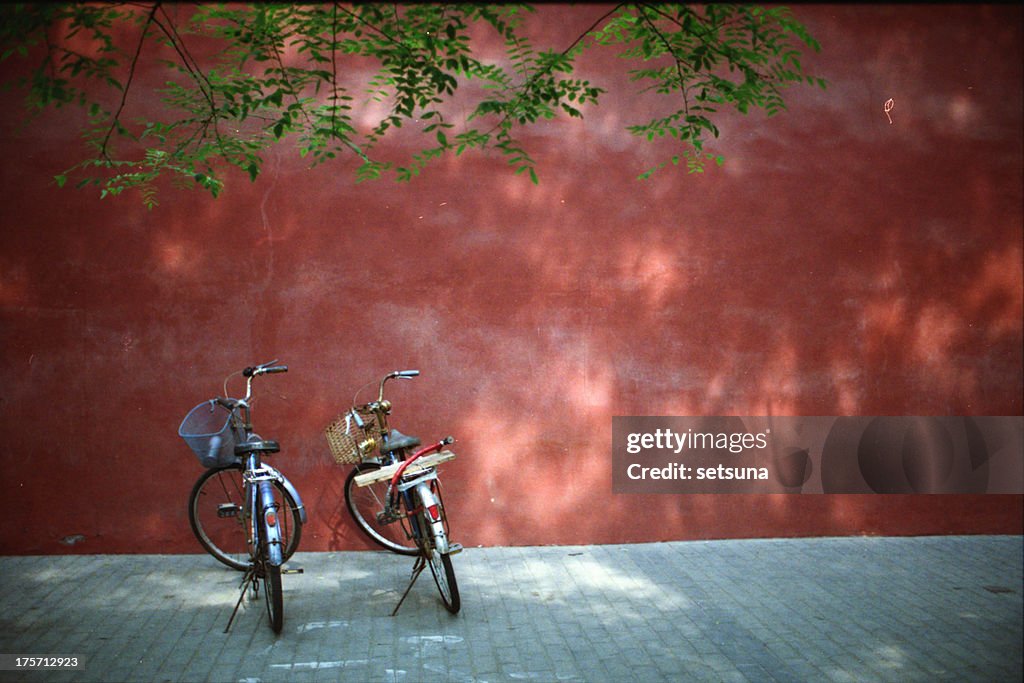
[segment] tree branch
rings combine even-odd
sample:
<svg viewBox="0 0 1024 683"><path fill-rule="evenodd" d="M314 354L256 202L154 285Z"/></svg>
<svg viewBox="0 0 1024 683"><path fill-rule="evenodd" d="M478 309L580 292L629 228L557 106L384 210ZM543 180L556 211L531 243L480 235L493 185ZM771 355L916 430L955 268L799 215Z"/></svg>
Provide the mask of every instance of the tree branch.
<svg viewBox="0 0 1024 683"><path fill-rule="evenodd" d="M603 14L586 29L575 38L572 43L561 52L561 56L567 55L600 25L611 16L625 7L629 3L619 3ZM527 95L531 92L537 81L541 76L550 73L552 67L550 66L544 70L534 73L519 89L520 93L514 99ZM486 134L490 135L496 130L505 126L508 121L510 115L507 110L502 117Z"/></svg>
<svg viewBox="0 0 1024 683"><path fill-rule="evenodd" d="M652 20L651 21L644 10L649 6L645 4L641 7L640 15L663 44L668 53L672 58L674 62L679 80L679 89L683 99L683 106L685 115L688 120L689 114L689 99L687 87L681 64L682 60L668 40Z"/></svg>
<svg viewBox="0 0 1024 683"><path fill-rule="evenodd" d="M124 85L120 102L105 136L100 149L101 155L107 162L111 161L108 152L108 145L113 132L118 127L120 120L120 116L126 104L128 93L132 84L136 67L149 29L155 20L155 15L160 6L160 2L155 2L150 10L141 32L137 46L130 65L128 77Z"/></svg>

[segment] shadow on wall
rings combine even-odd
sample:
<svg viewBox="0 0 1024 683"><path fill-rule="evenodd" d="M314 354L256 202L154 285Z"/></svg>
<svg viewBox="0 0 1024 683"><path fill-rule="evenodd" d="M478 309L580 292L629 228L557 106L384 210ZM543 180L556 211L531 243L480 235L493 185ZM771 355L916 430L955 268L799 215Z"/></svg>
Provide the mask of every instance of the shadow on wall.
<svg viewBox="0 0 1024 683"><path fill-rule="evenodd" d="M10 445L3 464L19 484L19 519L2 532L7 552L65 552L56 539L82 534L72 551L192 551L183 505L198 470L174 434L191 405L221 392L221 378L246 365L279 357L293 369L258 386L257 431L286 445L276 464L297 483L313 515L304 550L364 547L341 510L342 470L331 464L321 432L362 385L393 369L420 368L423 376L394 390L395 427L425 438L455 434L460 458L445 467L446 493L459 540L466 544L573 543L740 536L866 533L937 533L1021 528L1021 497L785 496L611 496L612 415L1020 414L1022 409L1021 82L1018 33L1005 37L1006 19L1020 10L983 8L937 17L923 8L829 7L799 11L825 46L817 69L833 83L828 92L794 91L789 112L775 119L725 117L718 147L729 161L699 177L668 170L643 183L634 177L664 155L661 148L623 151L621 124L632 119L633 99L609 100L582 122L551 122L529 140L542 173L536 188L492 158L448 159L411 184L352 185L344 169L307 169L287 152L276 152L257 185L236 177L221 200L174 194L155 212L44 186L35 180L64 168L61 146L4 137L5 158L25 158L30 172L3 170L11 249L0 255L1 425ZM973 44L967 63L942 46L958 38L966 20L992 43ZM897 48L919 30L929 38L913 56ZM881 105L898 85L893 125ZM55 139L70 138L58 119L51 119ZM893 84L890 75L904 68L916 75Z"/></svg>

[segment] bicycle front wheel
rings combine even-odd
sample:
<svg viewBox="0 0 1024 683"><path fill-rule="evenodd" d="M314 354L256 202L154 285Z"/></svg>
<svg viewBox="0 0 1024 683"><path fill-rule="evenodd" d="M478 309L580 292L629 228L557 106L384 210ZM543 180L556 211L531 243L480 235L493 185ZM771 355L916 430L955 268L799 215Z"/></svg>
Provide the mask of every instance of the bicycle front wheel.
<svg viewBox="0 0 1024 683"><path fill-rule="evenodd" d="M245 571L250 565L246 512L242 474L244 467L240 464L206 470L196 483L189 498L189 517L191 528L202 547L218 561L236 570ZM279 482L274 481L276 497L283 501L289 513L280 515L284 560L290 558L299 544L302 526L297 504Z"/></svg>
<svg viewBox="0 0 1024 683"><path fill-rule="evenodd" d="M356 465L347 477L345 484L345 497L346 505L357 526L370 540L384 548L398 554L412 556L419 554L419 550L407 530L406 522L402 519L385 525L378 521L377 514L385 509L388 481L379 482L363 487L356 485L354 480L357 475L379 469L379 464L367 462Z"/></svg>

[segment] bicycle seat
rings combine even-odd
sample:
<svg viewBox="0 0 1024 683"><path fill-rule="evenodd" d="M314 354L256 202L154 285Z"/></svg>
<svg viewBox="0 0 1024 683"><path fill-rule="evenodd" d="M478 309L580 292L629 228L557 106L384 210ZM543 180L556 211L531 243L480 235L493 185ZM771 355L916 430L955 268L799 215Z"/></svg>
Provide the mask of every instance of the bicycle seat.
<svg viewBox="0 0 1024 683"><path fill-rule="evenodd" d="M248 442L236 445L233 452L237 455L246 455L252 452L275 453L281 449L277 441L266 440Z"/></svg>
<svg viewBox="0 0 1024 683"><path fill-rule="evenodd" d="M421 440L417 437L404 435L393 429L390 432L389 438L386 444L382 445L381 450L384 452L391 452L415 447L421 445Z"/></svg>

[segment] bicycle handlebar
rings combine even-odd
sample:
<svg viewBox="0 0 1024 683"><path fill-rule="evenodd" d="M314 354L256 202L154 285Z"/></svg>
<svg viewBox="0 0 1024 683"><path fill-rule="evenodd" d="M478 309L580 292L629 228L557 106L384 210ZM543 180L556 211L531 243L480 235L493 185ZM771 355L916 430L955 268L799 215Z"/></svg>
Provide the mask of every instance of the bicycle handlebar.
<svg viewBox="0 0 1024 683"><path fill-rule="evenodd" d="M380 385L377 403L382 403L384 399L384 386L387 381L394 378L405 379L411 379L420 375L420 370L404 370L402 371L395 371L390 373L383 378Z"/></svg>
<svg viewBox="0 0 1024 683"><path fill-rule="evenodd" d="M285 365L277 366L272 365L278 361L274 360L254 367L246 367L242 372L243 376L250 378L258 375L285 372L287 372L289 368Z"/></svg>
<svg viewBox="0 0 1024 683"><path fill-rule="evenodd" d="M247 407L248 402L252 397L252 383L254 378L261 375L266 374L280 373L288 371L288 365L273 365L279 361L275 360L255 366L250 366L243 369L241 373L246 379L246 393L245 398L240 400L241 406ZM234 373L225 379L224 387L225 393L227 395L227 383L229 379L237 373Z"/></svg>

